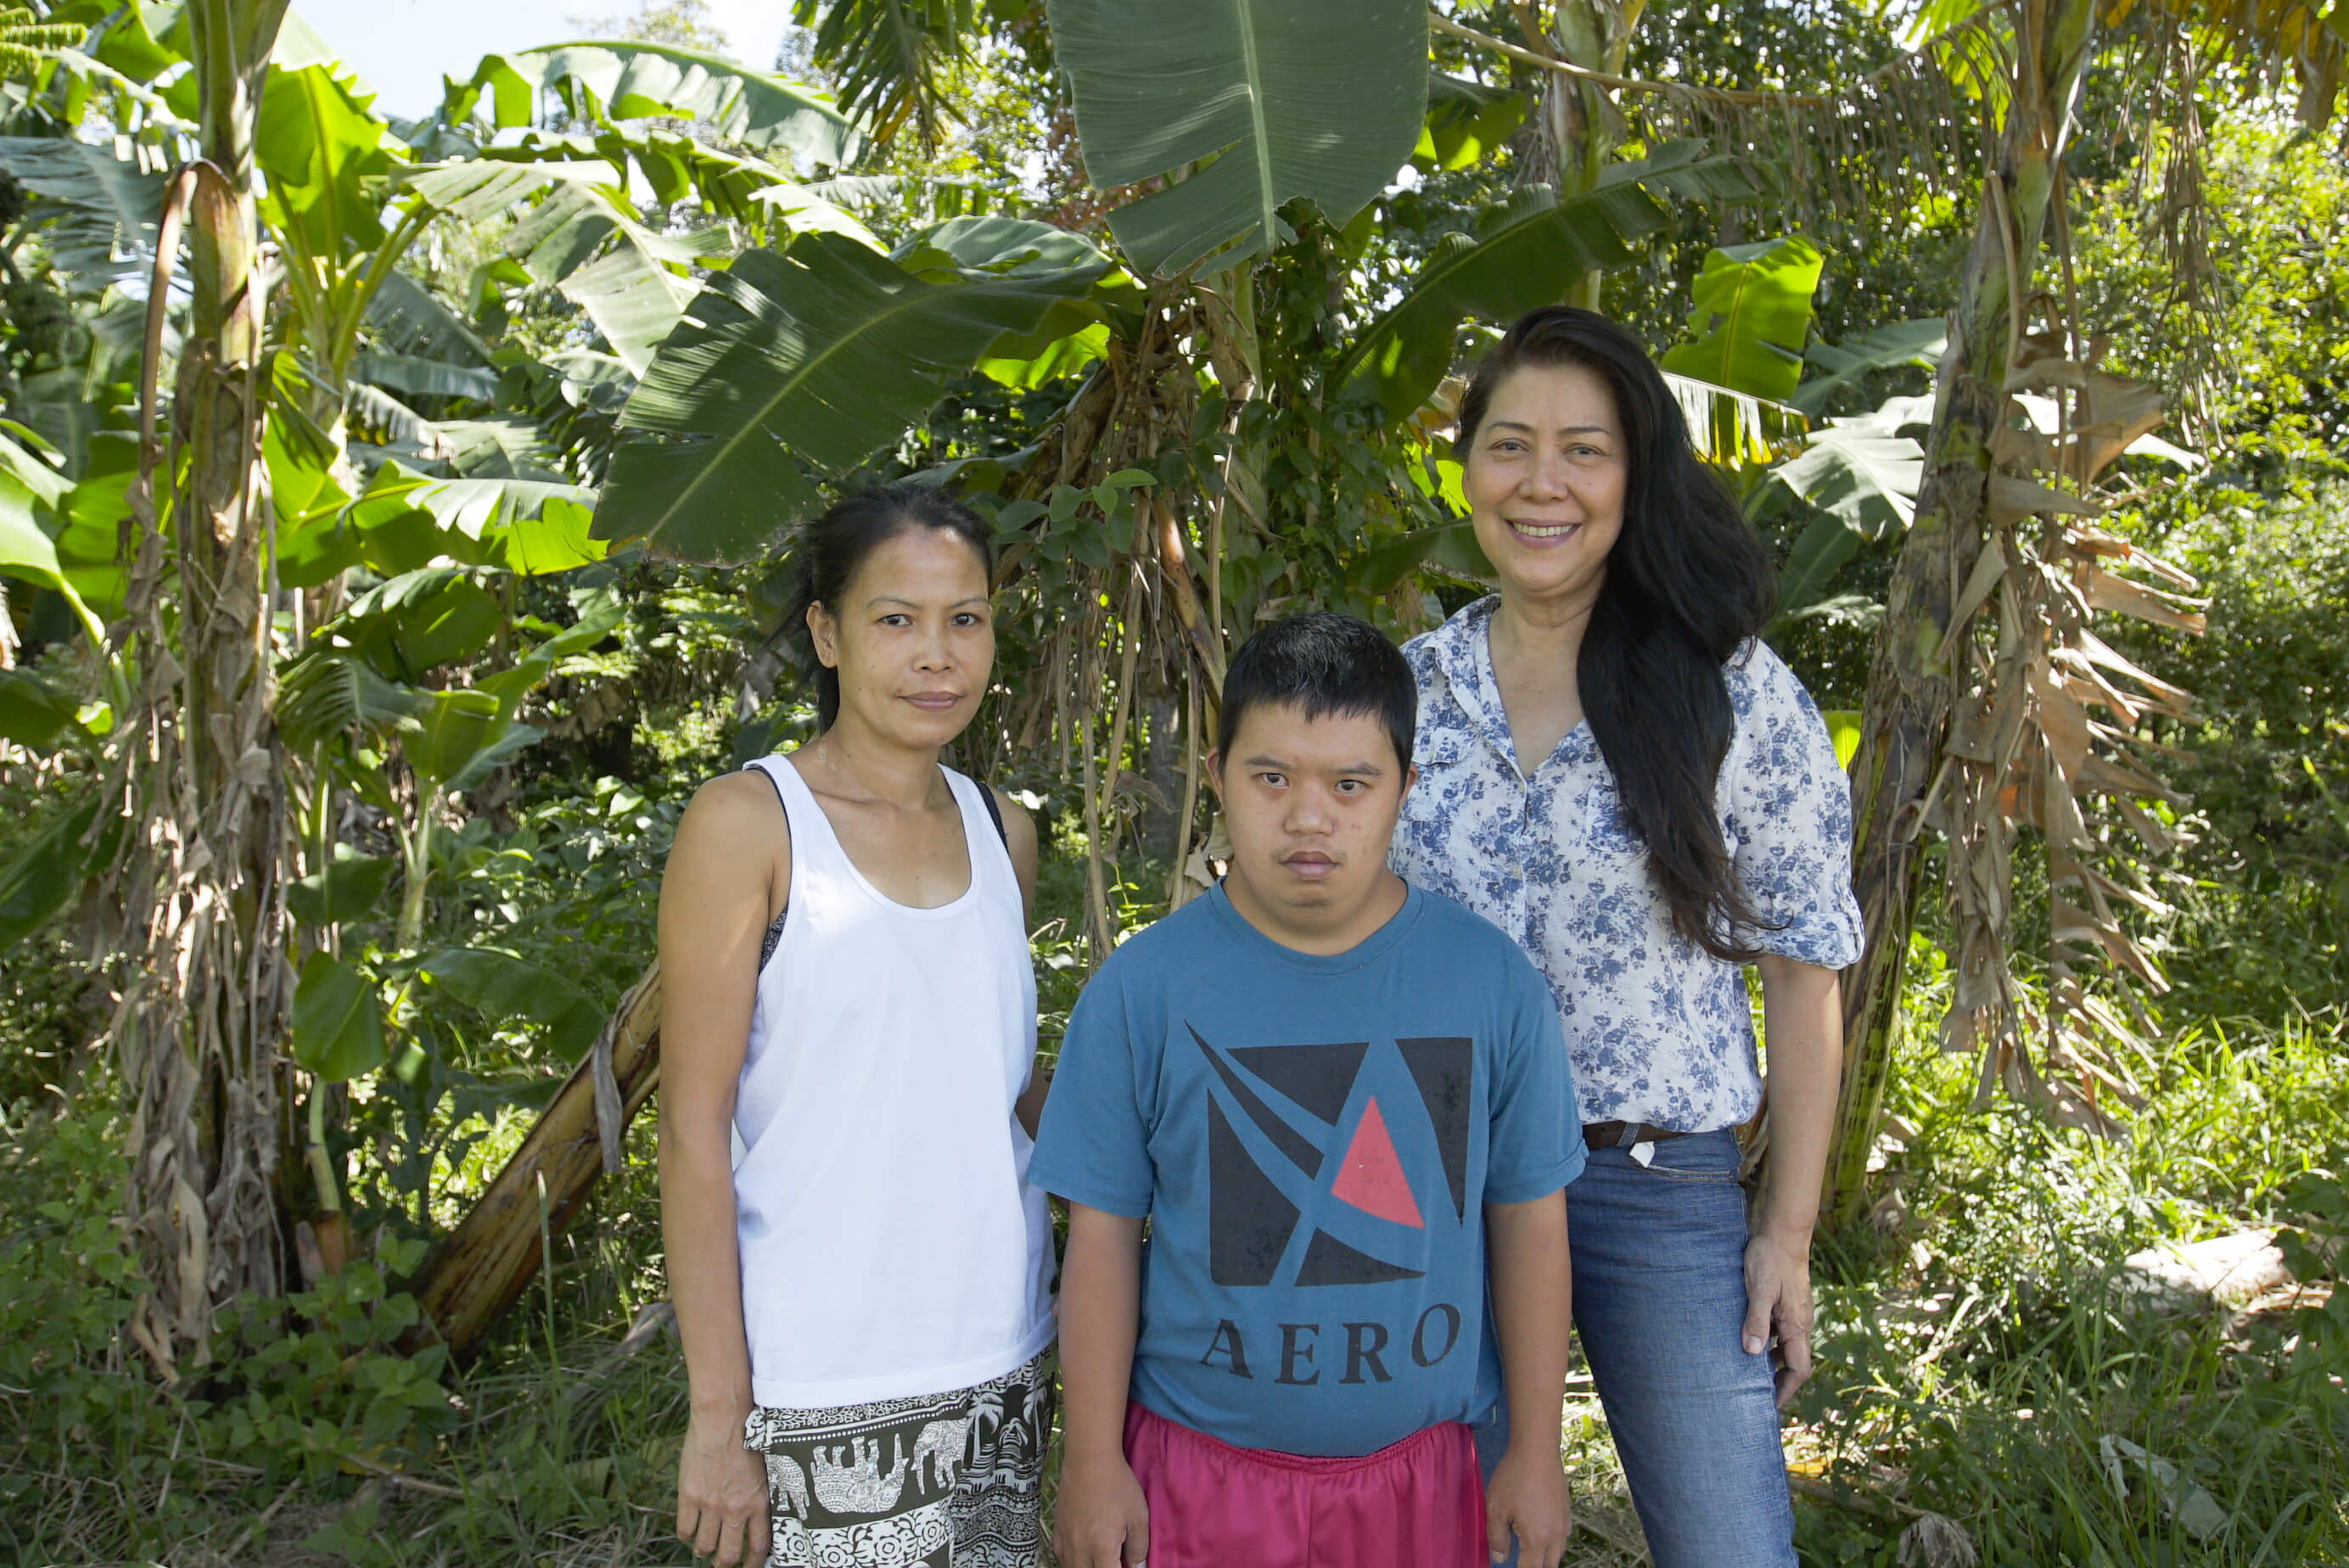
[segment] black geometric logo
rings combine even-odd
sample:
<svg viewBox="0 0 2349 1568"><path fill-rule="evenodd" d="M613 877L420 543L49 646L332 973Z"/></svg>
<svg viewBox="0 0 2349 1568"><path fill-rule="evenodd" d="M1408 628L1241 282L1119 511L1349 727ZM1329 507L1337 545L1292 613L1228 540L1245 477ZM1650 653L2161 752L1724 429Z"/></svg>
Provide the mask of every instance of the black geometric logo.
<svg viewBox="0 0 2349 1568"><path fill-rule="evenodd" d="M1344 1138L1342 1155L1327 1170L1370 1048L1367 1041L1238 1047L1221 1054L1192 1027L1191 1036L1234 1106L1296 1172L1287 1178L1260 1167L1216 1095L1209 1095L1207 1159L1211 1281L1229 1287L1271 1284L1303 1215L1290 1191L1321 1191L1359 1213L1405 1230L1425 1230L1425 1222L1376 1093L1366 1096ZM1465 1221L1465 1182L1473 1094L1474 1047L1467 1037L1421 1037L1396 1041L1439 1158L1454 1221ZM1294 1283L1299 1286L1376 1284L1423 1277L1424 1270L1382 1258L1317 1227L1308 1243ZM1330 1130L1319 1140L1303 1134L1268 1102L1267 1093L1283 1099Z"/></svg>

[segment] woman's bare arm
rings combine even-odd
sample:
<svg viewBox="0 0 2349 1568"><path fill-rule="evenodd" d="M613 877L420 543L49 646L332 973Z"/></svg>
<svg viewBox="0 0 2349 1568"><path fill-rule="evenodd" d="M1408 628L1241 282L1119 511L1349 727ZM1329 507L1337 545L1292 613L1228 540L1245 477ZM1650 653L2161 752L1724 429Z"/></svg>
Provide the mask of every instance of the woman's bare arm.
<svg viewBox="0 0 2349 1568"><path fill-rule="evenodd" d="M1774 1334L1777 1341L1776 1394L1783 1407L1810 1374L1813 1301L1806 1265L1827 1158L1842 1063L1841 1003L1837 972L1766 954L1757 962L1764 990L1770 1144L1766 1180L1745 1262L1750 1309L1744 1334L1747 1353L1763 1354Z"/></svg>
<svg viewBox="0 0 2349 1568"><path fill-rule="evenodd" d="M663 880L658 923L663 997L659 1157L666 1267L688 1375L689 1426L679 1460L678 1535L722 1567L762 1563L770 1544L764 1463L741 1445L753 1403L741 1299L730 1152L735 1095L748 1041L761 941L773 907L788 897L788 830L772 787L765 779L740 772L713 781L698 791L681 820Z"/></svg>

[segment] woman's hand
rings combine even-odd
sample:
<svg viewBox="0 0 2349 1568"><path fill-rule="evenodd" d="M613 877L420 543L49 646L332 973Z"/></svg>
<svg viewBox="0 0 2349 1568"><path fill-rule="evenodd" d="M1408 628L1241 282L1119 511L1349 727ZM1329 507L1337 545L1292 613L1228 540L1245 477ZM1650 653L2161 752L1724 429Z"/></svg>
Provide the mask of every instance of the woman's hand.
<svg viewBox="0 0 2349 1568"><path fill-rule="evenodd" d="M1807 1240L1797 1243L1764 1228L1751 1238L1744 1254L1744 1274L1749 1304L1743 1333L1743 1346L1748 1355L1761 1355L1769 1350L1775 1335L1775 1391L1777 1407L1784 1408L1811 1375L1814 1302L1809 1281Z"/></svg>
<svg viewBox="0 0 2349 1568"><path fill-rule="evenodd" d="M1053 1549L1063 1568L1141 1568L1146 1560L1149 1530L1147 1503L1136 1478L1122 1454L1113 1451L1094 1458L1065 1456L1056 1502Z"/></svg>
<svg viewBox="0 0 2349 1568"><path fill-rule="evenodd" d="M743 1447L742 1423L697 1418L691 1421L679 1458L677 1534L698 1556L711 1558L719 1568L762 1568L770 1549L769 1492L763 1458Z"/></svg>
<svg viewBox="0 0 2349 1568"><path fill-rule="evenodd" d="M1570 1501L1563 1470L1554 1446L1545 1454L1540 1444L1512 1444L1497 1465L1486 1491L1488 1544L1493 1562L1506 1561L1513 1533L1519 1552L1519 1568L1556 1568L1571 1535Z"/></svg>

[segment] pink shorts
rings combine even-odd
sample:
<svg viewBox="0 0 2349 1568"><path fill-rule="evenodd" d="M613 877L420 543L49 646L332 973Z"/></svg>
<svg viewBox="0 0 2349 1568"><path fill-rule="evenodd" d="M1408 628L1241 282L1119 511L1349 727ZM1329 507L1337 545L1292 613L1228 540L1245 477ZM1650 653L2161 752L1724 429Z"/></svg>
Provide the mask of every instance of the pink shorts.
<svg viewBox="0 0 2349 1568"><path fill-rule="evenodd" d="M1123 1436L1125 1455L1143 1491L1149 1512L1148 1563L1159 1568L1489 1568L1483 1490L1470 1430L1459 1422L1439 1424L1362 1457L1320 1458L1236 1448L1130 1403Z"/></svg>

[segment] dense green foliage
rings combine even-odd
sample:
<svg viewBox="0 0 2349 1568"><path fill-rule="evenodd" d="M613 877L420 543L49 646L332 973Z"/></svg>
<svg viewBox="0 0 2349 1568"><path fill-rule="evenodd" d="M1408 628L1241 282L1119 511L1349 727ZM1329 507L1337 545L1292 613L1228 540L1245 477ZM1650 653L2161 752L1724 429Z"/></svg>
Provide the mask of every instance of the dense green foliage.
<svg viewBox="0 0 2349 1568"><path fill-rule="evenodd" d="M1019 703L1068 677L1113 668L1137 504L1164 505L1202 569L1216 522L1220 638L1288 608L1340 608L1423 627L1478 593L1437 417L1408 418L1512 310L1603 269L1600 302L1661 352L1852 418L1930 390L1931 368L1898 335L1946 312L1969 242L1973 191L1857 203L1790 190L1767 159L1659 138L1619 148L1623 178L1559 203L1533 110L1543 88L1522 63L1439 35L1412 175L1299 156L1216 232L1195 199L1143 210L1088 186L1079 134L1129 139L1129 169L1151 188L1169 159L1146 123L1083 126L1062 63L1081 77L1123 62L1101 38L1062 62L1040 5L948 5L985 46L888 34L906 7L805 3L795 48L898 138L861 145L821 94L771 77L730 98L687 1L643 9L628 25L655 44L450 61L459 89L413 125L377 119L346 73L282 50L264 156L273 228L307 280L288 284L265 387L279 512L282 786L300 841L294 1054L323 1160L283 1163L287 1223L341 1203L353 1259L222 1315L208 1355L160 1390L126 1326L147 1288L123 1218L129 1201L111 1019L126 958L78 837L95 817L119 678L76 605L121 604L141 304L159 175L115 160L112 126L160 159L187 112L172 7L66 3L109 76L30 73L0 86L0 532L14 667L0 669L0 1563L685 1561L665 1522L685 1392L664 1295L648 1119L476 1366L399 1353L424 1249L465 1212L647 959L670 830L693 789L810 725L780 624L792 511L846 485L926 472L962 487L993 520L1017 566L999 598L1005 688L964 748L1039 812L1046 855L1037 962L1049 1054L1090 957L1088 855L1098 855L1112 934L1164 909L1180 799L1185 652L1151 642L1130 690L1102 674L1076 735ZM2281 129L2271 105L2207 104L2201 249L2168 249L2125 133L2083 138L2065 161L2082 315L2114 362L2185 393L2201 470L2128 459L2141 490L2114 525L2203 581L2208 636L2112 634L2138 660L2199 694L2208 723L2161 728L2190 839L2139 922L2175 988L2157 1003L2147 1099L2115 1142L1976 1097L1972 1064L1930 1050L1947 981L1929 908L1869 1221L1822 1243L1825 1370L1805 1397L1792 1449L1814 1481L1799 1542L1806 1563L1907 1563L1897 1540L1916 1509L1961 1522L1992 1563L2251 1563L2349 1557L2349 1296L2163 1315L2117 1290L2124 1253L2243 1227L2349 1225L2349 180L2328 148ZM1789 563L1836 546L1772 638L1829 710L1857 707L1899 537L1893 488L1786 480L1792 438L1723 463L1764 533ZM1657 14L1626 68L1710 83L1817 88L1896 58L1896 17L1857 4L1692 5ZM1586 1513L1623 1516L1603 1427L1584 1385L1566 1451ZM1129 697L1128 781L1090 842L1083 755ZM1068 411L1101 385L1148 387L1092 449L1062 452ZM1184 284L1143 262L1227 239L1250 261ZM1749 286L1798 364L1709 317ZM2226 1520L2208 1535L2185 1524L2179 1491L2113 1442L2178 1466ZM2098 124L2134 124L2127 49L2090 78ZM2044 858L2018 856L2018 945L2044 941ZM819 386L809 338L768 330L794 310L863 368ZM920 71L891 85L884 50L904 42Z"/></svg>

